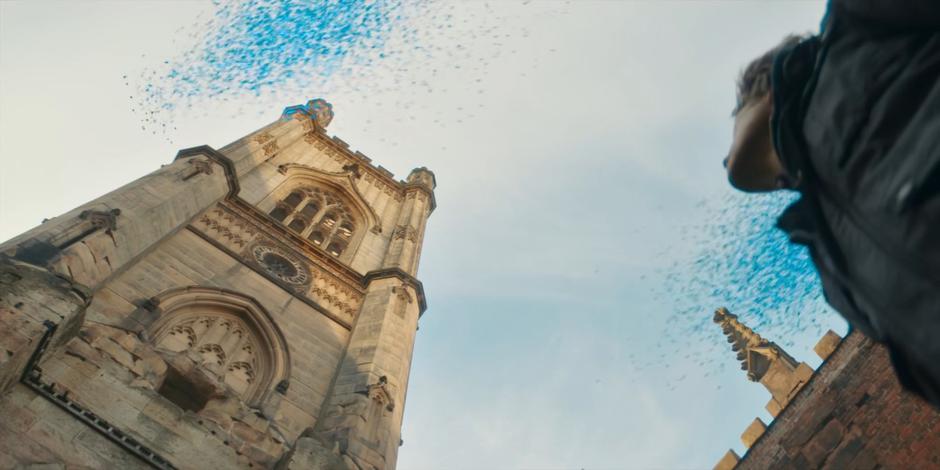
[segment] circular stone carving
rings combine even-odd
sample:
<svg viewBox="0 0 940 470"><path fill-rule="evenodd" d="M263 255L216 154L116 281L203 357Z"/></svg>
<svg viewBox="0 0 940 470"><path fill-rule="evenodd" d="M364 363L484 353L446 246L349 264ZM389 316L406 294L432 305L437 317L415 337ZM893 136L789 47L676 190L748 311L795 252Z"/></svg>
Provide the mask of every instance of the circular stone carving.
<svg viewBox="0 0 940 470"><path fill-rule="evenodd" d="M253 248L252 253L256 261L269 273L281 280L291 284L302 285L306 283L309 278L309 274L307 268L302 263L283 251L275 247L267 245L258 245Z"/></svg>

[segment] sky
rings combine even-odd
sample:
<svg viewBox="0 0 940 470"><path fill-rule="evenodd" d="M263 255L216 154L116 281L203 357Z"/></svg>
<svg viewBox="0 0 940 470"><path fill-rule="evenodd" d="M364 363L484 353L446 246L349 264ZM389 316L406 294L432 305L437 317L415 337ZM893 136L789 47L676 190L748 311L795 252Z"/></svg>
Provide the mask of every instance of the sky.
<svg viewBox="0 0 940 470"><path fill-rule="evenodd" d="M720 163L730 143L735 78L744 64L790 33L816 31L824 9L823 1L421 2L386 0L264 10L258 3L158 2L5 2L0 5L0 239L6 239L169 163L179 149L205 144L220 147L278 118L283 108L321 96L333 104L336 115L329 130L402 178L414 167L426 166L436 173L438 207L429 221L419 273L430 305L421 320L408 392L399 463L400 469L710 469L728 448L744 451L738 438L755 416L771 421L763 408L770 394L744 377L710 313L724 305L799 360L818 366L812 347L827 328L845 334L845 323L823 305L803 252L789 245L772 227L774 216L792 196L745 196L729 188ZM224 55L236 44L248 55Z"/></svg>

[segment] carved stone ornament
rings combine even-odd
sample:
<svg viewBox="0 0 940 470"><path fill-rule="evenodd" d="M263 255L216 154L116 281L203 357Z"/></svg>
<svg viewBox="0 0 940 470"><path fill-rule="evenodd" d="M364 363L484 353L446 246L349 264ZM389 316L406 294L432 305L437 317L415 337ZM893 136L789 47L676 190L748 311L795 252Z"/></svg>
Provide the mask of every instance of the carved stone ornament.
<svg viewBox="0 0 940 470"><path fill-rule="evenodd" d="M272 140L272 141L264 145L263 149L265 156L269 158L274 156L279 150L277 142Z"/></svg>
<svg viewBox="0 0 940 470"><path fill-rule="evenodd" d="M396 286L392 287L392 291L395 295L398 301L394 310L395 314L400 318L404 319L408 305L413 303L412 297L408 291L407 287L404 283L400 286Z"/></svg>
<svg viewBox="0 0 940 470"><path fill-rule="evenodd" d="M108 211L90 210L86 210L80 213L79 218L83 220L88 220L96 229L104 229L107 231L113 231L117 229L116 220L121 213L120 209L112 209Z"/></svg>
<svg viewBox="0 0 940 470"><path fill-rule="evenodd" d="M413 303L413 298L408 292L406 284L402 284L401 286L396 286L392 288L398 299L401 303L405 303L409 304Z"/></svg>
<svg viewBox="0 0 940 470"><path fill-rule="evenodd" d="M417 242L417 232L415 228L410 225L398 225L393 233L393 239L407 239L412 242Z"/></svg>
<svg viewBox="0 0 940 470"><path fill-rule="evenodd" d="M361 175L359 165L355 163L351 163L353 164L347 164L342 167L343 171L350 172L354 177L359 178Z"/></svg>
<svg viewBox="0 0 940 470"><path fill-rule="evenodd" d="M362 393L366 394L370 399L383 406L385 410L390 412L394 410L394 401L388 390L386 376L381 376L377 383L369 385L366 388Z"/></svg>
<svg viewBox="0 0 940 470"><path fill-rule="evenodd" d="M254 258L265 271L283 281L293 285L302 286L306 284L310 278L310 274L306 265L288 253L274 246L265 244L259 244L252 248L251 253Z"/></svg>
<svg viewBox="0 0 940 470"><path fill-rule="evenodd" d="M309 144L314 144L318 142L318 139L316 131L312 130L305 132L304 137L304 141Z"/></svg>
<svg viewBox="0 0 940 470"><path fill-rule="evenodd" d="M190 159L189 162L193 167L196 171L197 170L202 173L209 175L213 174L213 167L212 163L208 160L204 159Z"/></svg>
<svg viewBox="0 0 940 470"><path fill-rule="evenodd" d="M186 181L199 174L204 174L209 175L213 174L213 167L212 162L206 159L198 158L192 158L188 160L193 170L183 177L182 180Z"/></svg>
<svg viewBox="0 0 940 470"><path fill-rule="evenodd" d="M255 136L252 140L257 143L260 144L264 144L273 139L273 136L269 133L265 132Z"/></svg>

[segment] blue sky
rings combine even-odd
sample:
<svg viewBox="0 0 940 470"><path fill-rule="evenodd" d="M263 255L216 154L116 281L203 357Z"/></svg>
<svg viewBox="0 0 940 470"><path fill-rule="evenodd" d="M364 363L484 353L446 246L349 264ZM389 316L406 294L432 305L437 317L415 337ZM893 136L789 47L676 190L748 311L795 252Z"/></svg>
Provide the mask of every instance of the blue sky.
<svg viewBox="0 0 940 470"><path fill-rule="evenodd" d="M252 73L220 75L197 66L208 46L233 37L212 35L215 27L239 15L199 2L1 2L0 15L0 239L4 239L149 172L172 159L177 149L204 144L219 147L277 118L284 107L322 96L332 102L337 115L329 129L400 177L418 165L436 172L438 208L429 223L419 276L425 283L430 302L416 344L399 465L403 469L710 468L730 446L741 450L738 436L756 415L770 420L763 408L769 397L761 386L747 382L710 316L719 302L740 313L799 359L817 365L811 346L828 327L844 333L844 323L823 307L806 276L778 276L775 265L805 273L805 263L787 261L799 255L773 236L769 226L780 203L733 194L719 164L730 142L734 78L742 65L790 32L815 31L824 8L822 1L582 2L377 3L396 7L367 16L371 31L330 38L306 34L296 38L330 51L329 68L309 56L269 56L265 85L252 87ZM193 70L195 86L174 95L174 79ZM717 293L716 281L734 280Z"/></svg>

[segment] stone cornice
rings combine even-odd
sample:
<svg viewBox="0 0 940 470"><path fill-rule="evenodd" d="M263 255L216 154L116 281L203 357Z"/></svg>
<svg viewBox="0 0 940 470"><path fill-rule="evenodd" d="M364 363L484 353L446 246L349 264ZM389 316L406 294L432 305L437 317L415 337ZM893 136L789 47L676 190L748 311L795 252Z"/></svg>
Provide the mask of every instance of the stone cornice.
<svg viewBox="0 0 940 470"><path fill-rule="evenodd" d="M239 193L240 187L235 169L234 163L227 156L207 145L204 145L180 150L173 161L188 158L203 155L218 163L223 167L229 187L228 197L234 197Z"/></svg>
<svg viewBox="0 0 940 470"><path fill-rule="evenodd" d="M366 286L374 280L389 278L396 278L415 289L419 304L419 318L426 311L427 307L426 298L422 283L418 279L399 268L383 268L376 270L370 271L363 276L363 284Z"/></svg>

